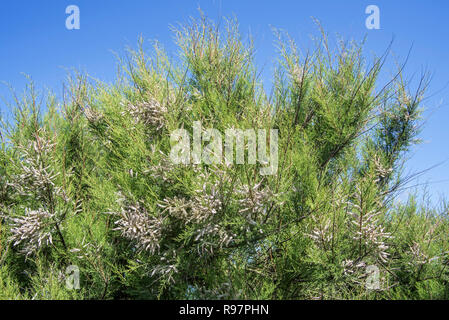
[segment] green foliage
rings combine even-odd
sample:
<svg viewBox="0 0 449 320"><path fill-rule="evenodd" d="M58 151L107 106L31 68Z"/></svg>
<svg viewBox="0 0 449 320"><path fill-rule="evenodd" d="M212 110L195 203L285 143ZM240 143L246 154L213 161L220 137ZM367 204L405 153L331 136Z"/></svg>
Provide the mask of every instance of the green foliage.
<svg viewBox="0 0 449 320"><path fill-rule="evenodd" d="M246 43L240 35L235 21L228 21L223 31L204 17L174 30L180 51L178 60L172 61L157 42L147 55L143 41L122 60L116 84L108 85L79 74L69 76L61 102L50 94L42 99L31 82L22 99L15 98L14 123L1 125L0 174L0 299L409 299L448 299L449 226L446 206L441 212L419 205L412 197L405 205L394 202L403 183L401 170L405 156L419 132L419 114L428 79L424 75L416 91L412 94L400 71L388 84L380 85L377 79L388 54L369 62L363 55L363 43L342 42L332 50L324 33L313 53L300 54L294 42L280 32L278 45L280 57L274 74L272 95L268 96L258 76L251 39ZM169 134L180 127L192 131L195 121L201 121L202 128L275 129L279 131L279 168L275 175L260 176L260 164L174 164L169 156L172 145ZM68 266L78 266L80 273L80 290L66 288L66 270ZM370 266L378 269L379 286L370 287Z"/></svg>

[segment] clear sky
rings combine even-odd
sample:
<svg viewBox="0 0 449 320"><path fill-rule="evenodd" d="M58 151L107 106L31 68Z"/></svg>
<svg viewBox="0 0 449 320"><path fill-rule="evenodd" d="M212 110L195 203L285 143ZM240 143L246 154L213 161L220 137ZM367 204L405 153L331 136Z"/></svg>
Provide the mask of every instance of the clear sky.
<svg viewBox="0 0 449 320"><path fill-rule="evenodd" d="M417 77L424 67L433 74L426 102L427 111L424 115L427 120L421 137L425 142L414 149L406 169L406 173L421 171L441 162L447 161L423 175L416 183L429 182L428 190L436 201L442 195L449 196L449 71L449 1L397 0L307 0L280 0L276 1L246 0L163 1L135 0L122 1L114 0L16 0L0 2L0 81L6 81L19 91L24 88L25 80L22 73L30 75L39 87L61 92L62 84L69 68L78 68L103 81L113 81L116 70L116 60L112 51L121 53L126 46L135 46L140 33L147 39L158 39L170 53L175 48L170 26L185 22L189 16L198 16L198 6L211 18L215 20L222 16L236 16L240 23L242 34L250 32L255 37L257 64L264 69L263 77L269 78L276 55L272 27L287 30L301 47L308 48L310 35L318 33L311 17L319 19L332 38L338 34L346 38L360 39L367 34L367 52L382 54L394 36L393 51L400 61L404 59L412 46L412 51L405 72L408 77ZM368 30L365 26L365 8L369 5L377 5L380 10L380 30ZM67 30L65 25L67 5L78 5L80 12L80 30ZM0 97L10 101L11 97L6 86L0 85ZM382 81L387 81L387 76L394 71L394 62L391 58ZM5 116L7 112L4 103L0 102L1 113Z"/></svg>

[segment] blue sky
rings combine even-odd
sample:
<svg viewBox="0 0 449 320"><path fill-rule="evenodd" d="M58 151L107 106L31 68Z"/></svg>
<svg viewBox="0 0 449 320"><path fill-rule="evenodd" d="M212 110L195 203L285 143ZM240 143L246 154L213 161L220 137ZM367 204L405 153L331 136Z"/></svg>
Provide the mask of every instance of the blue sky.
<svg viewBox="0 0 449 320"><path fill-rule="evenodd" d="M438 1L398 0L393 1L375 0L368 1L356 0L337 1L333 0L302 1L298 0L259 1L227 0L181 1L167 0L163 1L63 0L17 0L0 2L0 81L6 81L19 91L23 90L26 82L22 72L30 75L39 87L61 92L67 69L76 68L104 81L114 81L116 69L116 60L112 51L121 53L126 46L135 46L140 33L147 39L158 39L168 51L174 53L175 47L170 26L185 22L189 16L198 16L198 6L211 18L215 20L222 16L236 16L240 23L242 33L251 32L255 39L257 64L264 69L263 77L269 78L276 57L272 27L284 29L305 49L310 45L310 35L318 33L311 16L320 20L332 39L337 33L346 38L361 39L364 35L368 36L366 52L382 54L394 36L393 51L400 61L405 58L409 50L413 46L405 72L406 76L418 76L423 68L429 70L433 76L428 95L425 127L420 137L425 142L413 150L406 168L406 173L421 171L441 162L446 162L423 175L415 184L429 182L428 190L435 200L444 195L449 195L449 81L449 2L445 0ZM368 30L365 26L365 8L372 4L380 8L380 30ZM80 8L81 30L66 30L66 7L73 4ZM394 72L394 60L390 58L381 81L387 81L390 74ZM6 86L0 85L0 97L10 101L11 96ZM0 102L1 112L4 116L7 112L4 104Z"/></svg>

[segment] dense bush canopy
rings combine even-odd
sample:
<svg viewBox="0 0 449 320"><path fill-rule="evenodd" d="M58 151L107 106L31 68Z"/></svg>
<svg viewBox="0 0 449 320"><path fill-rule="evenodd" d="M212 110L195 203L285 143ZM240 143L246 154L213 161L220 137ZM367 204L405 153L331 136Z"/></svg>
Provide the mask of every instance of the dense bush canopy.
<svg viewBox="0 0 449 320"><path fill-rule="evenodd" d="M31 81L26 94L15 99L14 120L1 126L0 172L0 299L410 299L449 299L449 228L447 210L440 212L419 204L412 198L404 205L395 200L405 181L401 169L410 146L415 143L420 124L419 115L428 79L424 75L413 93L399 70L387 84L379 83L378 76L389 54L369 60L364 57L361 43L340 41L333 49L324 35L308 53L301 53L287 34L279 34L279 58L273 77L271 95L264 88L255 65L252 42L243 40L234 20L219 28L205 18L192 21L174 31L180 51L177 59L170 59L158 43L147 54L143 41L121 61L117 82L109 85L77 73L69 77L61 98L38 95ZM169 155L173 144L169 134L181 127L192 133L195 120L205 128L214 128L222 132L229 128L278 130L278 170L274 175L260 175L261 163L228 164L174 164ZM80 273L80 289L70 289L64 280L67 266L78 266Z"/></svg>

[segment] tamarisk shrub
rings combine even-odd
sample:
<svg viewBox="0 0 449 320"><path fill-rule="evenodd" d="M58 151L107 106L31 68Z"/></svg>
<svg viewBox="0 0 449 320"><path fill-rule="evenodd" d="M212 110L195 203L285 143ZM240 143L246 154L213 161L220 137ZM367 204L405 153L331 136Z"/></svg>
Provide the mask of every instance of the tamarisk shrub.
<svg viewBox="0 0 449 320"><path fill-rule="evenodd" d="M107 84L78 73L69 75L61 98L37 92L32 81L23 97L14 99L13 120L0 126L0 299L57 299L61 298L104 299L436 299L449 298L449 229L447 207L443 202L440 211L421 204L412 196L404 205L395 201L401 189L408 180L401 171L407 152L416 141L420 125L420 112L429 78L424 74L413 93L399 70L386 85L377 79L390 53L371 58L364 57L362 43L341 41L332 47L324 33L310 52L302 55L293 40L278 31L278 55L271 89L264 88L255 64L252 40L246 40L239 34L237 21L231 20L218 27L204 16L174 29L179 52L172 60L157 42L148 51L141 39L137 50L130 49L119 62L121 71L115 84ZM170 132L182 128L191 133L197 120L205 128L213 128L223 132L228 128L278 130L279 167L274 175L260 175L261 164L175 164L170 159ZM64 270L71 265L79 266L81 283L79 290L69 290L64 284ZM379 285L374 289L367 288L368 266L375 266L379 272Z"/></svg>

